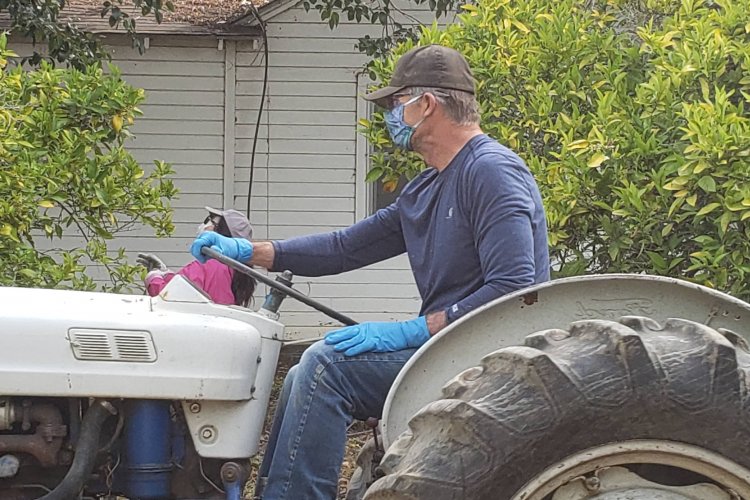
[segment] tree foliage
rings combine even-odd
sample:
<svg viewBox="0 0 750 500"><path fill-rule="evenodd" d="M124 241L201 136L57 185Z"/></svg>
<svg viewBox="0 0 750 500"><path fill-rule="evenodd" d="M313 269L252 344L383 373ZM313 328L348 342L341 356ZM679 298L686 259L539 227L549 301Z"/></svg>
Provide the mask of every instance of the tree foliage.
<svg viewBox="0 0 750 500"><path fill-rule="evenodd" d="M607 272L650 273L682 277L750 299L750 38L750 0L618 0L602 1L560 0L485 0L475 6L466 6L460 23L441 30L433 27L422 31L418 44L439 43L453 47L465 54L475 72L484 130L520 153L538 179L546 205L553 262L559 276ZM424 167L416 158L394 150L382 125L382 115L361 123L374 148L372 178L391 182L403 173L412 174ZM387 81L396 58L413 44L408 41L372 67L377 76Z"/></svg>
<svg viewBox="0 0 750 500"><path fill-rule="evenodd" d="M145 98L142 90L133 88L124 82L115 67L106 75L100 66L92 66L83 71L72 69L56 69L44 62L38 70L28 72L21 69L0 72L0 241L0 285L93 289L95 284L85 272L86 264L104 266L110 277L110 288L119 289L132 282L139 268L128 264L123 250L109 252L108 242L114 235L141 225L154 229L158 235L168 234L173 229L168 201L177 193L168 175L173 172L167 164L158 161L148 176L124 147L130 125L140 112L136 106ZM9 56L4 35L0 40L0 65L5 68Z"/></svg>
<svg viewBox="0 0 750 500"><path fill-rule="evenodd" d="M378 58L386 56L393 47L408 40L414 42L418 40L420 24L416 19L412 19L390 0L374 0L370 1L356 0L304 0L303 5L306 10L313 8L319 11L322 20L327 21L331 29L335 29L343 15L349 21L363 22L382 26L383 31L381 37L373 37L368 34L358 38L357 48L369 57ZM417 5L426 5L438 18L456 10L464 2L460 0L407 0Z"/></svg>
<svg viewBox="0 0 750 500"><path fill-rule="evenodd" d="M83 69L89 65L109 58L108 52L104 51L96 38L92 35L85 32L63 16L66 0L0 0L0 12L7 13L10 19L10 32L30 39L35 45L42 44L46 46L46 55L37 49L28 59L31 64L38 65L44 60L54 63L66 63L78 69ZM111 27L120 26L132 37L134 47L143 52L143 42L136 34L136 20L128 13L131 9L129 4L125 7L122 0L106 0L102 2L101 15L107 18ZM131 0L133 8L144 16L153 15L158 22L162 21L164 10L173 11L174 7L170 0Z"/></svg>

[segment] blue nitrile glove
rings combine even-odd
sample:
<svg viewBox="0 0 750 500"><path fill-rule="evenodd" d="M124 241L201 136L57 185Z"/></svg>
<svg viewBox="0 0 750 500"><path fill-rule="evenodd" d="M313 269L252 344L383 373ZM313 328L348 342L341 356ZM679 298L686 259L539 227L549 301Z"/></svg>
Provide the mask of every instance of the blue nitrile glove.
<svg viewBox="0 0 750 500"><path fill-rule="evenodd" d="M191 253L200 263L205 263L207 259L201 252L202 247L208 247L226 256L242 263L247 263L253 255L253 247L251 242L243 238L232 238L224 236L212 231L207 231L200 234L194 241L191 247Z"/></svg>
<svg viewBox="0 0 750 500"><path fill-rule="evenodd" d="M353 356L368 352L389 352L419 347L430 338L429 330L427 325L426 318L423 316L412 320L401 322L367 322L333 331L326 335L325 340L326 344L333 345L335 350L339 352L343 351L346 356Z"/></svg>

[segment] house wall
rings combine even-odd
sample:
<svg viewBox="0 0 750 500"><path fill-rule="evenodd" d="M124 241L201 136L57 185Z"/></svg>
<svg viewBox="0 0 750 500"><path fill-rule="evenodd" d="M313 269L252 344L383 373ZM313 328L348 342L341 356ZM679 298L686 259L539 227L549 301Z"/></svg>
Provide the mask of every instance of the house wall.
<svg viewBox="0 0 750 500"><path fill-rule="evenodd" d="M224 149L224 51L219 49L217 40L207 37L180 38L163 36L150 38L150 47L142 56L126 45L113 46L113 62L122 70L125 81L146 90L146 101L141 107L143 114L131 129L135 137L128 148L140 164L149 169L156 158L170 162L175 172L174 181L180 196L173 202L175 231L170 238L155 239L150 230L140 229L122 240L129 250L144 249L157 252L169 266L178 267L192 260L187 250L195 236L197 224L206 216L205 205L221 207L223 203Z"/></svg>
<svg viewBox="0 0 750 500"><path fill-rule="evenodd" d="M354 47L358 38L368 33L377 37L382 27L344 21L334 31L321 21L317 10L307 12L300 4L268 20L269 76L268 90L256 154L251 218L264 238L277 239L344 228L371 213L371 186L365 184L367 144L357 133L357 119L367 115L368 108L361 96L370 82L362 70L368 59ZM421 303L406 257L403 255L365 268L336 276L316 278L296 277L297 286L314 298L361 321L372 320L390 321L410 318L417 314ZM235 198L237 207L246 207L252 141L261 95L263 76L263 61L259 54L262 47L247 42L238 44L236 54L236 123ZM320 335L336 322L294 301L286 301L284 319L287 328L301 337ZM431 25L434 18L432 13L423 8L404 11L404 15Z"/></svg>

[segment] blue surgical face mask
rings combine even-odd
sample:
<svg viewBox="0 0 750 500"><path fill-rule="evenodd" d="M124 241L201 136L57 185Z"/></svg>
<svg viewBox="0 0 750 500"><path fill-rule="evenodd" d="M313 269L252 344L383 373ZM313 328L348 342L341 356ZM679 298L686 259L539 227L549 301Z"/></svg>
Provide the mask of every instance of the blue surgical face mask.
<svg viewBox="0 0 750 500"><path fill-rule="evenodd" d="M422 122L424 118L418 121L415 125L411 126L404 122L404 113L405 107L417 101L423 95L421 94L414 97L406 102L395 107L385 113L385 122L390 135L395 145L405 150L411 150L411 139L415 130Z"/></svg>

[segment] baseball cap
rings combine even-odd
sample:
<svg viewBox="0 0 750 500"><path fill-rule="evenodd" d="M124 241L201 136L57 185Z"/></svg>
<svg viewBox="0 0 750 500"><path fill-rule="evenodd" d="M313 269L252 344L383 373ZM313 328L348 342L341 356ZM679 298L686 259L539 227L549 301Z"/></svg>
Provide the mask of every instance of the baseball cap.
<svg viewBox="0 0 750 500"><path fill-rule="evenodd" d="M206 210L211 214L221 216L226 223L232 237L236 237L248 239L252 239L253 229L251 223L243 213L233 209L225 210L221 210L206 206Z"/></svg>
<svg viewBox="0 0 750 500"><path fill-rule="evenodd" d="M475 93L474 79L469 66L462 54L452 48L434 44L415 48L404 53L397 62L389 84L384 87L365 95L365 99L373 102L382 107L387 107L389 97L407 87L433 87Z"/></svg>

